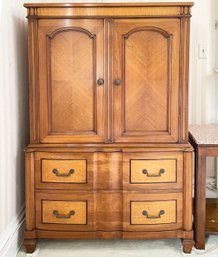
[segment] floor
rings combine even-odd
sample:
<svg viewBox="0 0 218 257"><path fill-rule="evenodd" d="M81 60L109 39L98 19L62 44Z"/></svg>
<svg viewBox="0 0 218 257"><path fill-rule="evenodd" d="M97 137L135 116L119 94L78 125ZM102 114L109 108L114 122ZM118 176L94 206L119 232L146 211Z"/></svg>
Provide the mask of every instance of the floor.
<svg viewBox="0 0 218 257"><path fill-rule="evenodd" d="M23 247L18 253L17 257L36 257L34 256L43 257L170 257L193 256L199 256L197 255L212 257L218 257L218 236L210 236L207 240L206 246L206 250L198 250L194 249L190 255L187 255L182 252L181 243L180 239L153 240L140 241L134 240L125 241L117 240L103 241L99 240L93 241L80 240L76 241L44 240L39 240L36 251L32 254L25 254Z"/></svg>

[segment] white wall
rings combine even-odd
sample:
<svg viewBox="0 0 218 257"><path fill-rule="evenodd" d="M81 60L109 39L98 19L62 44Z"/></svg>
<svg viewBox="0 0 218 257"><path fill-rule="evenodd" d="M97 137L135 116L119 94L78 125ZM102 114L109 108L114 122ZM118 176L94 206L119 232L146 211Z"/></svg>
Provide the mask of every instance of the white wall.
<svg viewBox="0 0 218 257"><path fill-rule="evenodd" d="M217 112L217 107L216 102L218 101L218 97L216 89L215 76L214 70L215 66L215 19L218 19L218 0L196 0L195 5L192 11L193 16L191 26L191 39L190 72L190 123L213 123L218 122ZM208 59L198 59L198 44L200 43L208 47Z"/></svg>
<svg viewBox="0 0 218 257"><path fill-rule="evenodd" d="M13 253L7 251L9 245L16 237L16 232L23 220L24 192L24 160L23 149L28 140L27 103L27 48L26 11L23 7L23 0L8 0L6 1L0 1L0 33L1 37L0 42L0 256L6 256L13 257ZM192 10L193 15L191 29L191 50L190 69L191 73L190 80L190 123L208 123L218 121L218 113L216 103L218 100L215 84L215 77L213 71L214 67L215 45L214 41L215 35L213 28L214 18L218 16L215 12L218 8L217 0L195 0L195 5ZM197 50L198 42L208 46L208 59L203 60L199 60L197 54ZM71 1L44 1L42 2L73 2ZM112 2L110 1L97 1L100 2ZM41 1L29 1L27 2L39 2ZM14 251L17 251L15 246ZM91 0L88 2L95 2Z"/></svg>

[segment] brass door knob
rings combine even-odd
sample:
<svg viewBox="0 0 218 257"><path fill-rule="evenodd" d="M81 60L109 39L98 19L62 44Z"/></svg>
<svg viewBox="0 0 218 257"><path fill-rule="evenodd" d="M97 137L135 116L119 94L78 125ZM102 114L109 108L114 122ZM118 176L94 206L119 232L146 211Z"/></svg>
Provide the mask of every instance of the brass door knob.
<svg viewBox="0 0 218 257"><path fill-rule="evenodd" d="M121 83L122 82L118 79L115 79L114 81L114 85L119 86Z"/></svg>
<svg viewBox="0 0 218 257"><path fill-rule="evenodd" d="M101 78L97 80L97 84L99 85L103 85L104 83L104 79Z"/></svg>

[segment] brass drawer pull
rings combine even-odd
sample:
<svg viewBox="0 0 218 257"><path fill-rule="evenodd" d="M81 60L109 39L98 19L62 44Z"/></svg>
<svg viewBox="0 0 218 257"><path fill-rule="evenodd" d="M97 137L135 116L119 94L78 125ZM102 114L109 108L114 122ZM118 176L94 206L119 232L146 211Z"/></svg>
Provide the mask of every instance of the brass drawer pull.
<svg viewBox="0 0 218 257"><path fill-rule="evenodd" d="M160 177L164 172L165 174L165 169L162 168L160 169L158 174L149 174L148 170L147 169L143 169L142 172L144 174L148 176L146 177Z"/></svg>
<svg viewBox="0 0 218 257"><path fill-rule="evenodd" d="M54 210L53 213L56 218L65 219L69 219L71 216L75 215L75 212L76 211L72 210L67 214L59 214L59 211L58 210Z"/></svg>
<svg viewBox="0 0 218 257"><path fill-rule="evenodd" d="M145 218L152 219L157 219L162 217L160 216L165 214L165 211L164 210L160 210L158 215L157 216L153 215L149 215L147 211L145 209L143 212L142 210L142 215L145 216L147 217Z"/></svg>
<svg viewBox="0 0 218 257"><path fill-rule="evenodd" d="M56 176L61 177L68 177L76 171L74 169L70 169L68 173L61 173L57 170L59 169L53 169L52 171Z"/></svg>

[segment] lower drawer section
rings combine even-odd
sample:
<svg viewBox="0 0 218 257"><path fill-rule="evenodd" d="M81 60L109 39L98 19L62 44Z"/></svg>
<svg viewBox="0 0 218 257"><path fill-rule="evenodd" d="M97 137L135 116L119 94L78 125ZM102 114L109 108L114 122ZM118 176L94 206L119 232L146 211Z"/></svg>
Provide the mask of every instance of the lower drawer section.
<svg viewBox="0 0 218 257"><path fill-rule="evenodd" d="M124 231L156 231L165 230L182 229L182 193L154 194L147 194L131 193L124 195Z"/></svg>
<svg viewBox="0 0 218 257"><path fill-rule="evenodd" d="M120 231L133 232L174 230L183 228L183 193L165 193L161 194L153 193L144 193L136 191L101 191L73 191L70 193L64 193L60 191L52 192L36 192L36 229L50 230L73 231Z"/></svg>
<svg viewBox="0 0 218 257"><path fill-rule="evenodd" d="M55 193L36 193L36 228L40 229L53 230L86 231L93 230L94 208L93 199L93 194L87 193L76 192L73 194L60 193L59 191Z"/></svg>

